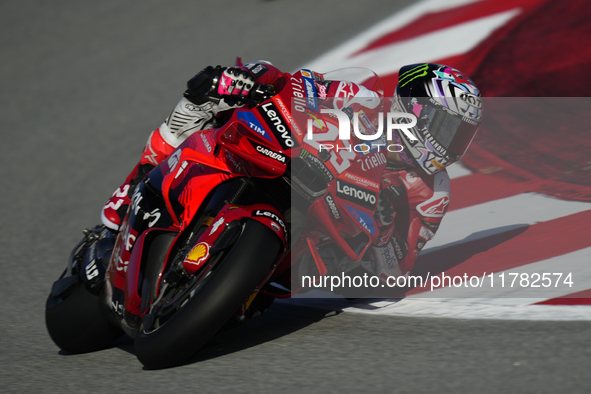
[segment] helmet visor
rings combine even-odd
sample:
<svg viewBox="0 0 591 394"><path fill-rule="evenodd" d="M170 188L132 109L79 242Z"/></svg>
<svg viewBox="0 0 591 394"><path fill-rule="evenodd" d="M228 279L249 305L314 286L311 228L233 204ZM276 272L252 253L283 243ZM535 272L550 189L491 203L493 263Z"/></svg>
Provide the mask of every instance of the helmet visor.
<svg viewBox="0 0 591 394"><path fill-rule="evenodd" d="M436 142L447 150L448 154L451 158L459 158L465 153L478 128L477 124L472 124L464 120L465 118L458 114L455 114L442 106L431 102L429 102L421 106L420 115L418 121L420 126L426 129Z"/></svg>

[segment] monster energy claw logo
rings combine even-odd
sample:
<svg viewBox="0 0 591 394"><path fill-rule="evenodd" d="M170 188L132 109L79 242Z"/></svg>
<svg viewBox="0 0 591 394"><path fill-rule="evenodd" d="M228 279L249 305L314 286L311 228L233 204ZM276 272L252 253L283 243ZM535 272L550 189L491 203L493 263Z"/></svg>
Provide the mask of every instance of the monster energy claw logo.
<svg viewBox="0 0 591 394"><path fill-rule="evenodd" d="M423 64L412 69L406 72L399 76L399 81L401 88L407 84L416 79L428 75L429 64Z"/></svg>

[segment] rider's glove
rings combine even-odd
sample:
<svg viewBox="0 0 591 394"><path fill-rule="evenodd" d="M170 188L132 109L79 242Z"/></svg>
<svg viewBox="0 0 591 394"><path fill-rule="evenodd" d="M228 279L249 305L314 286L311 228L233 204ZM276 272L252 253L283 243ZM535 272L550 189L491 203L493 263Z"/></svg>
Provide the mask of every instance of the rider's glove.
<svg viewBox="0 0 591 394"><path fill-rule="evenodd" d="M248 97L251 91L256 85L254 76L246 67L229 67L224 70L220 76L217 85L214 95L223 99L229 106L242 105Z"/></svg>
<svg viewBox="0 0 591 394"><path fill-rule="evenodd" d="M201 104L207 101L216 101L223 98L229 99L244 100L255 86L255 77L246 67L233 67L223 68L219 66L215 67L209 66L202 70L187 82L187 89L184 94L185 98L196 104Z"/></svg>
<svg viewBox="0 0 591 394"><path fill-rule="evenodd" d="M255 79L250 70L244 67L228 67L223 72L218 83L217 92L220 96L229 96L234 98L241 97L243 98L247 96L251 90L255 85Z"/></svg>

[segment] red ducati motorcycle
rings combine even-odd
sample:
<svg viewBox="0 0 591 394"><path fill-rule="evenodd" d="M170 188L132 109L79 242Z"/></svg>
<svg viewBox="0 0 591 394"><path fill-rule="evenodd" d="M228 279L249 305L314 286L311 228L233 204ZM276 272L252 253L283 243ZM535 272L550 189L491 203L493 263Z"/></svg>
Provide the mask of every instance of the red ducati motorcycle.
<svg viewBox="0 0 591 394"><path fill-rule="evenodd" d="M358 261L379 235L373 216L377 203L380 177L385 167L387 152L363 143L353 133L351 140L339 140L339 119L322 111L314 80L321 78L339 83L340 108L366 130L375 126L378 114L344 107L352 90L350 80L382 94L381 81L374 73L363 69L346 69L322 75L306 70L297 71L279 94L260 95L259 103L248 109L236 109L223 127L195 133L163 162L152 170L133 192L132 201L117 237L101 225L85 231L85 236L71 253L66 270L53 286L46 305L46 323L50 336L59 347L73 354L103 349L124 334L134 339L135 355L148 368L163 368L178 365L192 355L218 331L231 327L263 312L275 298L287 298L303 288L295 273L302 257L308 255L319 275L326 275L327 268L318 251L325 243L334 245L352 260ZM310 128L314 138L306 138Z"/></svg>

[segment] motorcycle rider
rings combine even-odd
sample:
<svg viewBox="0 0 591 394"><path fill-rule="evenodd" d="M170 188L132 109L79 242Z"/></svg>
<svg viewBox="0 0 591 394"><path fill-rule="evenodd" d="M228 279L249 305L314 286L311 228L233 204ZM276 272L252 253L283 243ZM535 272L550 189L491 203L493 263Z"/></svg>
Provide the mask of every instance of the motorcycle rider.
<svg viewBox="0 0 591 394"><path fill-rule="evenodd" d="M397 88L391 103L391 111L413 113L417 118L417 125L411 129L418 141L409 140L398 128L391 141L404 146L403 152L388 152L388 163L381 179L381 186L375 218L378 225L379 237L371 249L372 259L364 259L361 263L365 269L385 280L389 277L409 274L419 253L426 243L433 238L446 211L450 200L450 180L445 168L462 157L475 134L481 119L480 93L472 81L459 71L444 65L425 63L401 67ZM183 96L165 122L150 135L139 162L123 183L107 202L101 213L102 222L109 229L117 231L126 212L134 188L152 168L164 160L188 137L195 132L224 124L232 109L247 105L249 96L280 91L290 78L268 62L259 61L235 67L207 67L189 80ZM320 97L336 97L339 91L339 81L315 80ZM351 84L352 97L372 97L372 92L362 86ZM343 266L346 259L340 259L340 270Z"/></svg>
<svg viewBox="0 0 591 394"><path fill-rule="evenodd" d="M389 152L387 166L381 178L381 186L376 215L380 236L373 246L373 261L362 261L363 266L384 280L408 274L412 269L418 255L428 241L433 238L448 208L450 200L450 179L445 168L457 161L464 155L477 131L482 119L482 105L480 92L472 80L454 68L440 64L424 63L403 66L399 72L399 79L392 101L390 112L404 112L416 115L417 125L409 130L418 139L414 141L399 129L393 135L393 142L405 146L401 152Z"/></svg>

